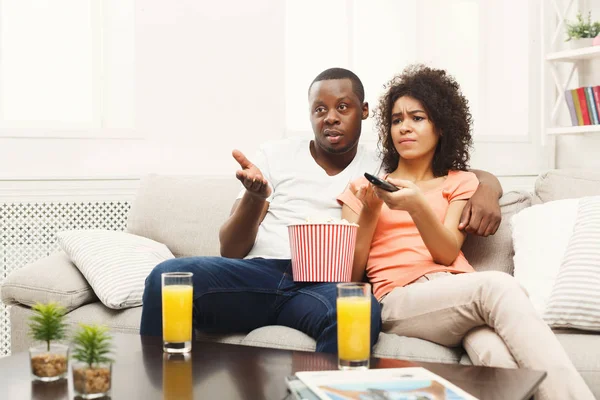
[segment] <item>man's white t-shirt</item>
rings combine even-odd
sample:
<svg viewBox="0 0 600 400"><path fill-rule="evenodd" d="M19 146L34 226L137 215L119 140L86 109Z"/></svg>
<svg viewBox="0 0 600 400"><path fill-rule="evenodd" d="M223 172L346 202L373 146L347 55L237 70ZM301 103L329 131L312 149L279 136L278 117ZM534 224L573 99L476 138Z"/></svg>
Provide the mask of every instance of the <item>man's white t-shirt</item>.
<svg viewBox="0 0 600 400"><path fill-rule="evenodd" d="M313 219L330 218L341 219L341 207L336 199L346 188L349 183L367 172L377 174L380 164L375 151L359 144L355 158L341 173L330 177L316 162L310 152L310 139L291 138L263 144L254 158L250 159L260 170L272 187L274 193L266 200L270 202L266 216L259 227L254 246L246 258L254 258L259 257L275 259L290 259L290 253L287 226L291 224L306 222L307 218ZM245 189L238 194L238 199L243 196Z"/></svg>

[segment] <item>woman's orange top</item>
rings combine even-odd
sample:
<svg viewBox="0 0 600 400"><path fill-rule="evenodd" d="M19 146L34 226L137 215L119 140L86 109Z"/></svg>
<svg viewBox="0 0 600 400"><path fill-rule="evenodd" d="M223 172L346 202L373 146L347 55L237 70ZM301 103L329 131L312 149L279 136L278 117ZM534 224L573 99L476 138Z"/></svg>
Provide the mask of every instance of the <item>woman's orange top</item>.
<svg viewBox="0 0 600 400"><path fill-rule="evenodd" d="M368 279L372 284L375 297L380 299L396 287L404 286L426 274L445 271L453 273L474 272L472 268L461 251L452 265L446 266L435 263L418 230L408 211L392 210L384 203L374 232L366 268ZM452 201L469 199L476 190L479 182L473 173L461 171L450 171L439 187L423 192L426 198L439 219L443 224L449 205ZM362 208L362 203L348 188L338 198L339 202L346 205L359 215ZM369 182L365 178L361 178L354 182L361 185Z"/></svg>

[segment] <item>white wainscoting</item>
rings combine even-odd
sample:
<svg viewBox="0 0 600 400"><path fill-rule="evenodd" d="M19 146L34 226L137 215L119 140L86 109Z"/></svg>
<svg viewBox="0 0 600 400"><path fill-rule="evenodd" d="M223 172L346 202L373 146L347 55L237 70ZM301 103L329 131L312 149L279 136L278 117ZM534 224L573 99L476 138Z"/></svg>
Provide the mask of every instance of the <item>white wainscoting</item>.
<svg viewBox="0 0 600 400"><path fill-rule="evenodd" d="M0 202L63 201L116 200L133 200L140 183L139 177L114 178L108 177L104 178L74 179L69 178L37 179L0 179Z"/></svg>

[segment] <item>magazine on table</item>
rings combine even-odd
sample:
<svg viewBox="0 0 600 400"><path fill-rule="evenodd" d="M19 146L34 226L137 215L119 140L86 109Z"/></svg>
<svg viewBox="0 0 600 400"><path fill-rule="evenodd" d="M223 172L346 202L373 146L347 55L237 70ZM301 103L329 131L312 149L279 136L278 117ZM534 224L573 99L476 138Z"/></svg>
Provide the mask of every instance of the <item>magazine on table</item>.
<svg viewBox="0 0 600 400"><path fill-rule="evenodd" d="M312 391L317 398L324 400L476 400L478 399L443 378L421 367L378 369L341 371L315 371L297 372L296 376Z"/></svg>

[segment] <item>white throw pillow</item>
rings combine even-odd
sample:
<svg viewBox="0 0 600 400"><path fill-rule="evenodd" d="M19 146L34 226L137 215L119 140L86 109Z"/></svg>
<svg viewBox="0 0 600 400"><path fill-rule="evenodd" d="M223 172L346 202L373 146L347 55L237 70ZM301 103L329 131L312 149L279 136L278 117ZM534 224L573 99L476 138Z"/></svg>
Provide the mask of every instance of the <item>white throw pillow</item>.
<svg viewBox="0 0 600 400"><path fill-rule="evenodd" d="M123 232L102 230L82 230L78 231L65 231L57 233L58 243L85 277L102 303L110 308L119 309L138 306L142 304L142 297L146 278L156 265L174 257L165 245L143 237Z"/></svg>
<svg viewBox="0 0 600 400"><path fill-rule="evenodd" d="M573 232L566 250L564 258L543 317L552 328L573 328L594 331L600 331L600 196L583 198L579 202L578 213Z"/></svg>
<svg viewBox="0 0 600 400"><path fill-rule="evenodd" d="M563 259L576 219L579 199L568 199L555 201L529 207L512 216L511 223L514 251L514 275L517 281L526 289L533 304L539 315L543 316L549 298Z"/></svg>

